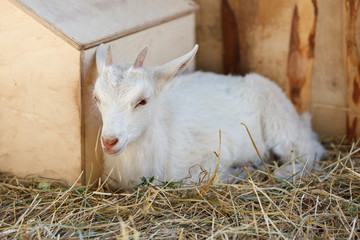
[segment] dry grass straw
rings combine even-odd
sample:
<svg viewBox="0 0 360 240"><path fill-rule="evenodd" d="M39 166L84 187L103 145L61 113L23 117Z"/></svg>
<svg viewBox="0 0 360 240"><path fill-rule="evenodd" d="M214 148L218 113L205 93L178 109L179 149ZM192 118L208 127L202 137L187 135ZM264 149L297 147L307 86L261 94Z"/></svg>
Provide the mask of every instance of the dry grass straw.
<svg viewBox="0 0 360 240"><path fill-rule="evenodd" d="M137 188L119 192L112 192L103 188L77 187L55 180L40 178L21 179L7 174L0 174L0 238L31 239L54 238L76 238L81 239L94 238L152 239L360 239L360 148L355 144L349 144L342 140L323 140L330 153L321 164L321 168L306 176L293 181L280 180L272 181L267 172L256 172L238 184L225 184L214 181L210 181L200 186L181 185L180 183L166 183L156 182L157 186L144 179L143 184Z"/></svg>

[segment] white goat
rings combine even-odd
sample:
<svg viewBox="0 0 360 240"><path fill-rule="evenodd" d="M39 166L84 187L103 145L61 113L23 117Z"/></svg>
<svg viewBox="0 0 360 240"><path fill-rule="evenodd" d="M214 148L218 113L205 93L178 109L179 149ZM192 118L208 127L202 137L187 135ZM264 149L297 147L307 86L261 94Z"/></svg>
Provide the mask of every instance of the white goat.
<svg viewBox="0 0 360 240"><path fill-rule="evenodd" d="M163 181L186 179L192 181L198 180L200 174L204 169L210 173L216 169L217 158L214 152L219 150L219 129L221 129L221 154L219 168L223 170L222 179L226 179L241 172L245 166L251 164L248 169L253 170L262 165L243 123L247 125L258 149L261 154L272 152L278 156L284 164L293 156L297 157L297 163L284 166L274 173L279 176L284 177L312 166L316 155L319 159L324 151L311 127L309 114L299 116L291 103L276 84L257 74L249 74L244 77L230 76L199 72L178 76L192 60L198 49L197 45L188 53L160 67L146 67L142 65L148 48L142 51L133 64L113 65L110 48L106 49L104 45L99 45L96 56L98 76L93 94L101 113L103 122L102 135L102 147L105 153L104 160L104 175L111 174L110 183L112 187L130 186L139 182L142 176L149 177L154 176ZM305 153L309 157L300 156Z"/></svg>

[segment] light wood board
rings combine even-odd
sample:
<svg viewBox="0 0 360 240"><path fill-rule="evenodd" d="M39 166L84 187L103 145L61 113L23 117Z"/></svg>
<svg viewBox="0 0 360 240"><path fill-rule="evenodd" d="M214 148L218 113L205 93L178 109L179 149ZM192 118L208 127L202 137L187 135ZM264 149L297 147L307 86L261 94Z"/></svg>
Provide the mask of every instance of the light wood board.
<svg viewBox="0 0 360 240"><path fill-rule="evenodd" d="M0 171L9 171L20 176L32 175L57 178L62 177L72 184L81 173L81 136L80 127L81 109L80 102L81 98L80 85L80 53L75 49L8 1L2 0L0 4L0 135Z"/></svg>
<svg viewBox="0 0 360 240"><path fill-rule="evenodd" d="M343 0L332 1L324 0L319 0L319 11L315 42L315 55L312 73L311 98L311 109L313 116L314 127L318 132L333 136L346 134L346 92L347 86L344 66L345 58L344 24L343 17Z"/></svg>
<svg viewBox="0 0 360 240"><path fill-rule="evenodd" d="M16 4L29 13L40 22L56 33L78 49L83 49L91 47L105 41L110 41L118 38L177 18L188 14L197 9L197 5L189 0L125 0L121 1L117 0L51 0L11 0Z"/></svg>

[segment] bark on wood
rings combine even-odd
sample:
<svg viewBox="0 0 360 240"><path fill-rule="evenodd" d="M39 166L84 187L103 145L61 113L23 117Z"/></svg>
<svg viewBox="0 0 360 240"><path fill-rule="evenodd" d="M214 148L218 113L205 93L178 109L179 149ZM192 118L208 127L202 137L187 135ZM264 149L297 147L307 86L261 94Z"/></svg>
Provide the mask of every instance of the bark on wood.
<svg viewBox="0 0 360 240"><path fill-rule="evenodd" d="M240 60L239 51L238 29L235 15L227 0L222 0L222 22L223 44L224 53L223 58L223 67L225 75L230 73L233 74L237 73L238 65Z"/></svg>
<svg viewBox="0 0 360 240"><path fill-rule="evenodd" d="M285 90L287 61L290 38L290 29L291 21L295 0L278 0L274 1L252 0L226 0L234 16L236 22L233 24L233 28L224 32L224 38L229 38L229 36L236 38L238 42L237 49L231 49L231 45L225 42L224 45L228 52L239 54L237 66L237 73L243 75L253 71L269 78ZM232 36L237 30L237 36ZM223 13L223 17L228 16Z"/></svg>
<svg viewBox="0 0 360 240"><path fill-rule="evenodd" d="M315 39L315 31L316 27L318 10L317 7L317 0L302 0L296 2L294 9L292 20L289 52L287 70L287 87L286 91L288 96L291 100L299 112L308 111L310 106L311 75L312 65L314 57Z"/></svg>
<svg viewBox="0 0 360 240"><path fill-rule="evenodd" d="M353 139L357 139L360 135L360 122L359 124L360 105L360 50L358 45L356 41L357 27L357 18L359 10L360 0L345 0L345 22L346 26L345 28L346 34L345 38L346 46L346 55L345 64L347 83L347 105L348 109L347 122L347 134L348 138Z"/></svg>

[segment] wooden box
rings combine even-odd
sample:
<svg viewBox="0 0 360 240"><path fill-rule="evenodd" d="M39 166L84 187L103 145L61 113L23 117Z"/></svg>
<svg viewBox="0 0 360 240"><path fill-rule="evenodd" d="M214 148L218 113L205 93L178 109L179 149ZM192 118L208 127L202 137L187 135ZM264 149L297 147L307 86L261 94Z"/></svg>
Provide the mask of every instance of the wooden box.
<svg viewBox="0 0 360 240"><path fill-rule="evenodd" d="M96 160L95 146L101 119L92 99L92 89L97 75L94 56L97 46L101 43L108 43L112 48L115 63L132 62L140 51L147 45L149 50L145 65L160 65L191 50L195 43L195 14L196 6L190 0L137 0L131 1L101 0L1 0L0 5L0 161L0 171L9 171L20 176L40 176L65 179L72 183L81 175L80 181L85 185L91 174L93 178L99 176L101 168L101 150L98 151Z"/></svg>

